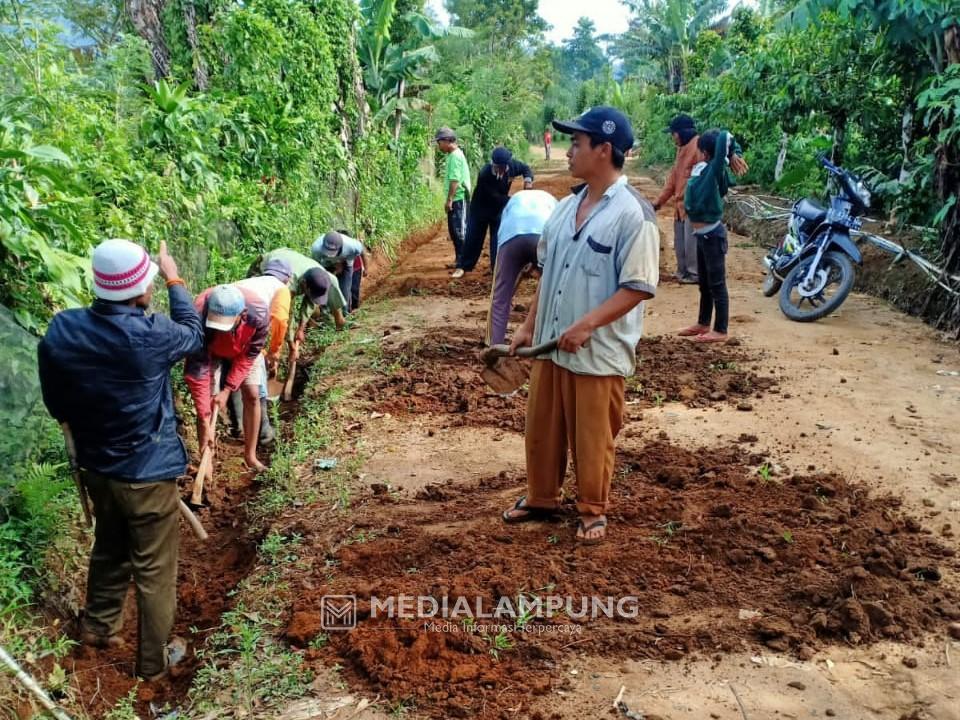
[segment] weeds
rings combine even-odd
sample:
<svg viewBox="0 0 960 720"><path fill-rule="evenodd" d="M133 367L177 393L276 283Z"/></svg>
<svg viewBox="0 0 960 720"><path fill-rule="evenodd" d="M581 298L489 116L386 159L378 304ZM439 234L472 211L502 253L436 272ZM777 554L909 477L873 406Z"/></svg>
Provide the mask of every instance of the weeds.
<svg viewBox="0 0 960 720"><path fill-rule="evenodd" d="M484 635L484 639L490 644L489 653L495 660L499 660L501 652L512 649L514 646L513 642L505 631L503 631L494 636L490 636Z"/></svg>
<svg viewBox="0 0 960 720"><path fill-rule="evenodd" d="M665 397L664 393L657 392L659 393L654 394L653 399L655 406L658 408L662 407L664 403Z"/></svg>
<svg viewBox="0 0 960 720"><path fill-rule="evenodd" d="M738 365L735 361L729 360L722 360L710 364L708 368L712 371L734 371L738 370Z"/></svg>
<svg viewBox="0 0 960 720"><path fill-rule="evenodd" d="M772 482L774 483L778 482L775 478L773 469L771 465L767 463L763 463L756 471L760 478L762 483L766 485Z"/></svg>
<svg viewBox="0 0 960 720"><path fill-rule="evenodd" d="M126 696L119 698L111 709L107 713L104 717L104 720L139 720L135 705L136 705L139 686L138 681L130 690Z"/></svg>
<svg viewBox="0 0 960 720"><path fill-rule="evenodd" d="M791 531L787 530L780 534L785 543L790 544L794 544L794 537Z"/></svg>

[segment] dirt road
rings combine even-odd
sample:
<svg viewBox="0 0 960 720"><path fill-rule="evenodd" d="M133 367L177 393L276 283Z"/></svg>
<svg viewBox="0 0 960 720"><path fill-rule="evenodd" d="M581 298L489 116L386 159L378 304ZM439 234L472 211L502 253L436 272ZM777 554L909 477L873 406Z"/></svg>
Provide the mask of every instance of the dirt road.
<svg viewBox="0 0 960 720"><path fill-rule="evenodd" d="M485 265L459 282L448 277L449 243L443 231L404 257L372 302L390 301L381 322L383 359L370 387L361 481L369 490L340 529L365 528L363 542L333 545L337 572L321 567L306 580L292 609L287 639L305 645L319 633L319 597L328 593L356 595L361 623L355 632L330 634L329 645L311 655L319 665L341 664L352 692L389 698L417 717L546 718L612 717L615 696L646 718L960 718L959 646L948 641L947 622L958 619L956 536L960 512L955 449L960 441L960 355L955 345L941 344L929 329L867 297L853 295L836 315L816 324L791 323L759 292L761 251L739 235L730 237L731 345L702 349L673 338L673 331L695 320L697 289L671 282L671 216L661 212L663 282L649 304L637 376L629 381L628 419L621 437L609 542L594 550L574 547L572 521L507 529L497 517L523 490L523 392L512 398L492 396L478 379L475 353L481 346L489 283ZM555 636L497 635L468 623L442 632L423 631L422 622L373 617L372 598L393 595L516 597L523 594L633 595L640 598L639 617L629 621L555 621ZM570 178L555 169L538 177L538 185L562 196ZM658 188L641 177L634 185L651 198ZM528 281L516 299L521 312L534 286Z"/></svg>
<svg viewBox="0 0 960 720"><path fill-rule="evenodd" d="M960 525L956 449L960 444L960 351L940 342L929 329L867 297L853 295L838 314L816 324L790 323L760 291L762 252L740 236L731 235L728 265L734 343L700 348L672 335L695 319L697 288L672 283L671 215L658 216L662 233L661 286L648 306L637 374L628 380L627 419L621 434L608 542L593 549L575 546L572 508L556 523L505 527L498 517L524 490L524 390L506 399L492 394L479 378L476 354L482 345L490 281L486 263L458 282L448 278L452 248L440 226L418 236L367 300L358 332L380 349L351 370L311 381L351 389L335 412L354 429L340 462L356 466L348 511L331 511L329 502L305 502L284 510L280 528L303 539L294 569L269 568L281 592L283 637L319 676L310 696L277 714L285 718L394 716L559 719L626 716L612 707L616 696L642 718L741 718L960 719L959 645L948 640L948 623L960 620L956 528ZM254 566L252 537L235 537L250 479L223 466L219 473L238 478L208 519L216 532L211 553L189 547L181 578L178 630L208 629L229 605L227 593ZM446 627L425 628L422 619L382 617L375 601L396 596L469 599L469 608ZM492 603L550 597L576 599L546 623L529 618L507 630L482 617ZM119 684L91 713L97 715L132 684L116 656L106 672L99 654L76 658L85 688ZM349 633L321 628L324 595L356 596L359 624ZM581 618L581 598L633 599L615 617ZM571 183L559 160L538 175L538 185L561 197ZM535 284L521 284L512 321L520 321ZM164 700L182 698L192 670L159 695ZM649 198L658 188L642 177L634 183Z"/></svg>

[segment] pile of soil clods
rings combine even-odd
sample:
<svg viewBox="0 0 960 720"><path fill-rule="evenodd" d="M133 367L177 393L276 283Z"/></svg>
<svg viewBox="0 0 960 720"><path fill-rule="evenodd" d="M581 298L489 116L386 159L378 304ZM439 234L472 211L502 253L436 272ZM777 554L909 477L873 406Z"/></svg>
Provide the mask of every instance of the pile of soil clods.
<svg viewBox="0 0 960 720"><path fill-rule="evenodd" d="M691 407L704 407L715 403L727 401L736 402L759 396L775 387L779 383L774 375L761 376L748 367L757 361L739 344L700 344L686 339L667 336L651 336L641 340L637 347L637 368L634 376L627 381L627 394L629 399L641 399L647 406L667 402L682 402Z"/></svg>
<svg viewBox="0 0 960 720"><path fill-rule="evenodd" d="M505 526L499 516L522 492L523 478L495 477L470 486L451 484L408 501L382 494L362 499L341 528L329 527L329 516L316 517L316 534L306 539L316 548L313 570L302 576L286 636L304 648L319 634L322 595L356 595L358 624L354 631L328 631L326 645L306 651L308 657L327 663L339 662L350 681L396 702L413 702L420 716L500 718L504 708L529 707L536 696L562 686L561 664L579 655L677 660L691 653L713 654L758 645L808 658L824 643L859 644L885 639L913 642L957 612L958 596L939 581L958 567L952 550L941 545L913 519L901 516L896 498L875 496L835 475L770 477L764 459L737 446L689 451L660 441L620 455L613 491L608 540L599 546L581 547L575 544L573 499L567 499L559 521ZM385 617L375 604L402 596L447 599L451 609L461 597L469 605L452 620ZM506 599L516 607L519 597L566 599L561 612L516 625L514 617L483 618ZM619 616L607 617L602 610L605 597L624 604ZM582 611L591 598L601 598L600 613L595 619ZM341 542L362 527L366 542ZM479 602L482 610L471 621L462 612Z"/></svg>
<svg viewBox="0 0 960 720"><path fill-rule="evenodd" d="M478 335L469 335L461 328L450 327L432 331L425 335L398 345L385 343L379 371L372 383L376 410L402 416L427 413L450 415L449 426L488 426L523 432L526 402L526 391L523 387L509 397L497 395L481 378L483 365L478 356L485 346Z"/></svg>

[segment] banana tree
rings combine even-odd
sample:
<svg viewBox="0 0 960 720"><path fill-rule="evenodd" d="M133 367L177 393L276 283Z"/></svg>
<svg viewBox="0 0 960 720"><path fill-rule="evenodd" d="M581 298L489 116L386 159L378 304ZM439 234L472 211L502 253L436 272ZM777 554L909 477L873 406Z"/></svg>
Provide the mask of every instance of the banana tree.
<svg viewBox="0 0 960 720"><path fill-rule="evenodd" d="M403 118L408 111L425 108L425 103L417 96L428 87L424 72L430 65L439 61L440 57L434 43L443 37L472 38L472 30L455 26L441 28L420 12L397 13L398 0L361 0L361 24L357 47L359 60L363 68L364 83L375 119L383 121L392 116L394 120L394 134L398 135ZM404 42L394 43L391 38L401 24L407 29Z"/></svg>
<svg viewBox="0 0 960 720"><path fill-rule="evenodd" d="M614 47L614 53L631 66L643 67L647 63L652 62L659 66L671 92L679 93L686 89L687 63L699 33L710 27L721 17L727 6L726 0L624 0L634 14L628 31L621 36Z"/></svg>

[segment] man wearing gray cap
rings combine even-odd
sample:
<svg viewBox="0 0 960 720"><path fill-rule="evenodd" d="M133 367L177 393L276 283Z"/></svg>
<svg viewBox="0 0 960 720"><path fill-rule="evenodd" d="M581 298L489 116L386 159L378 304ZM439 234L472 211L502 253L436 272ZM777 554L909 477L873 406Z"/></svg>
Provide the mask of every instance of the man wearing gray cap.
<svg viewBox="0 0 960 720"><path fill-rule="evenodd" d="M469 207L465 240L459 264L451 277L458 278L474 269L481 255L485 238L489 230L490 240L490 266L492 271L496 263L497 237L501 215L509 199L510 187L515 177L523 177L523 186L524 190L532 188L534 175L530 167L526 164L513 158L511 151L501 146L492 151L491 162L483 166L478 175L475 192Z"/></svg>
<svg viewBox="0 0 960 720"><path fill-rule="evenodd" d="M466 229L466 219L471 189L471 177L466 157L458 145L456 135L453 130L447 127L442 127L436 132L435 139L440 150L447 155L445 170L445 179L446 199L445 208L447 215L448 230L455 249L455 262L449 266L451 269L460 267Z"/></svg>
<svg viewBox="0 0 960 720"><path fill-rule="evenodd" d="M345 301L345 311L348 313L354 309L351 304L354 269L354 263L357 257L363 258L366 266L367 251L362 243L342 231L329 231L316 239L311 247L311 254L314 260L319 263L338 278L338 284Z"/></svg>

